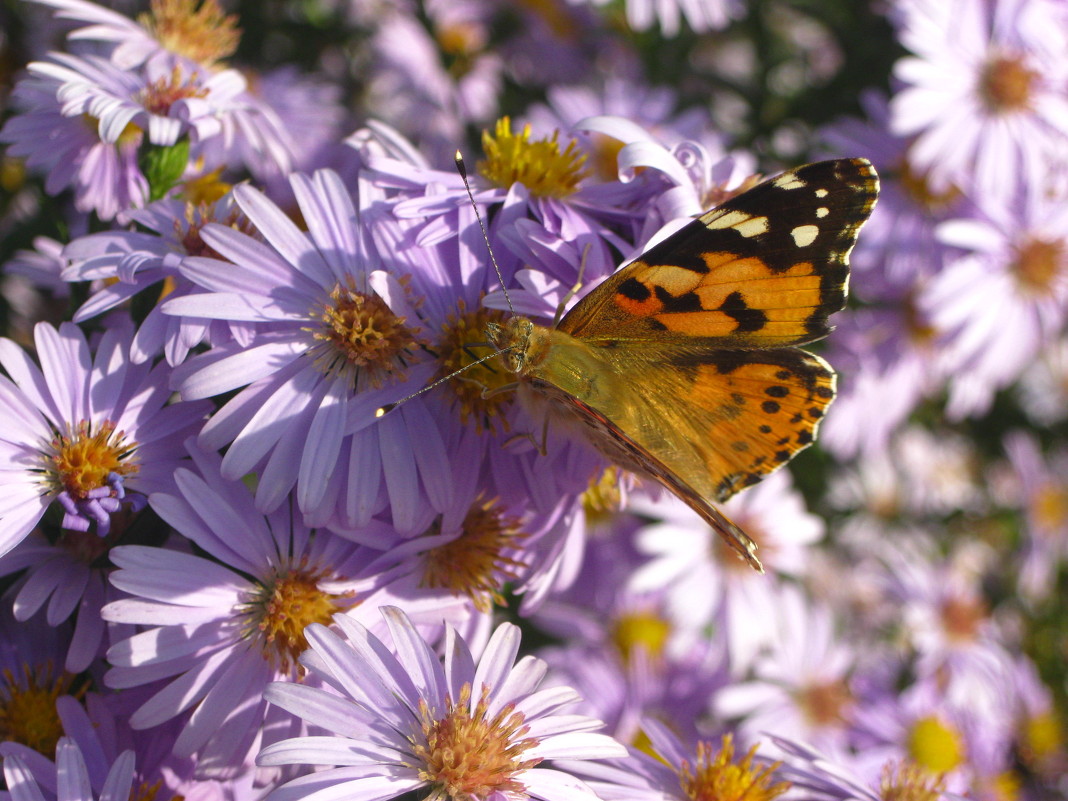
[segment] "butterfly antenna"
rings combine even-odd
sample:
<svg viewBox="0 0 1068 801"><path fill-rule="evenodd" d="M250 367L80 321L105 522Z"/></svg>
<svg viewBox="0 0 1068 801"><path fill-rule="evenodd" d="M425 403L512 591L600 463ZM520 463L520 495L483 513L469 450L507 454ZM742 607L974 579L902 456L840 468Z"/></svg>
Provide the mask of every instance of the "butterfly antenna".
<svg viewBox="0 0 1068 801"><path fill-rule="evenodd" d="M503 275L494 255L487 231L475 200L468 180L466 166L461 152L457 150L454 156L456 168L462 180L473 209L485 243L492 264L498 277L499 283L511 313L515 313L503 279Z"/></svg>
<svg viewBox="0 0 1068 801"><path fill-rule="evenodd" d="M488 355L461 367L429 384L424 386L419 390L397 401L378 408L375 413L375 418L380 418L402 404L448 381L471 368L484 363L511 349L509 347L500 350L496 350Z"/></svg>

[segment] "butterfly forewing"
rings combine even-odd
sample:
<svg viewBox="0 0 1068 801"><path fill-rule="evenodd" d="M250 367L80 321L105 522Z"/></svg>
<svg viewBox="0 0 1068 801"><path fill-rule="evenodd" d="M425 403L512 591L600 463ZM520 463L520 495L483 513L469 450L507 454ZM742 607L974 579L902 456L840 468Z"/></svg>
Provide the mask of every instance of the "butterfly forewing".
<svg viewBox="0 0 1068 801"><path fill-rule="evenodd" d="M766 348L800 344L821 338L829 332L827 317L844 306L848 280L848 256L859 230L873 208L878 192L878 179L870 163L860 158L809 164L765 182L696 219L608 279L566 315L558 328L584 340L714 338L720 347Z"/></svg>

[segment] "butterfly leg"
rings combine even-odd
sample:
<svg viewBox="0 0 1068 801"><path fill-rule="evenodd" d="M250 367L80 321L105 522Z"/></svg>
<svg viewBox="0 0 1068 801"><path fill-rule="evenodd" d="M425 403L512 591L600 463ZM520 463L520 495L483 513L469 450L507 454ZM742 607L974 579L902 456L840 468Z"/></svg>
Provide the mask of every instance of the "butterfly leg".
<svg viewBox="0 0 1068 801"><path fill-rule="evenodd" d="M576 282L563 297L558 305L553 322L552 327L556 328L564 313L566 306L583 286L583 277L588 255L591 245L587 244L584 248L580 262Z"/></svg>

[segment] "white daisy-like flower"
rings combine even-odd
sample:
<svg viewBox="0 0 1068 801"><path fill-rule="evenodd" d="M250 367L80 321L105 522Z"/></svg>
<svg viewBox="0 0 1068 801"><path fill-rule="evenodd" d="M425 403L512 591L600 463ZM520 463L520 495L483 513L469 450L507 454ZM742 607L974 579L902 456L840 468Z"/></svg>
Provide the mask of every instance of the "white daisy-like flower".
<svg viewBox="0 0 1068 801"><path fill-rule="evenodd" d="M496 630L477 663L463 640L448 629L443 664L400 609L385 606L382 611L393 640L393 650L355 621L338 615L334 620L347 639L318 623L304 631L311 648L300 661L336 693L303 684L274 683L265 692L266 699L334 735L294 738L265 747L257 761L262 766L305 764L338 766L295 779L271 792L270 801L345 799L349 801L380 801L412 791L427 791L430 801L551 799L555 801L594 801L597 797L582 781L562 771L539 766L547 759L600 759L626 756L626 749L610 737L593 731L604 724L590 717L560 714L557 710L580 699L569 687L538 688L546 672L545 662L530 655L515 662L520 643L519 628L505 623Z"/></svg>

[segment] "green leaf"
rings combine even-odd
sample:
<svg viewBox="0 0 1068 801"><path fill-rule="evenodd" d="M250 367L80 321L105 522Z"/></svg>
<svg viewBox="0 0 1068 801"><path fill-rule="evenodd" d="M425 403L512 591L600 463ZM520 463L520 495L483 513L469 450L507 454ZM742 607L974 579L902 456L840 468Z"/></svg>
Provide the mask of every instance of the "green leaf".
<svg viewBox="0 0 1068 801"><path fill-rule="evenodd" d="M183 175L188 162L189 150L189 140L184 138L174 145L167 147L151 147L144 152L140 160L140 166L149 183L149 201L162 199L176 185Z"/></svg>

